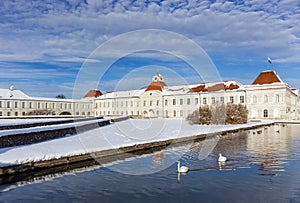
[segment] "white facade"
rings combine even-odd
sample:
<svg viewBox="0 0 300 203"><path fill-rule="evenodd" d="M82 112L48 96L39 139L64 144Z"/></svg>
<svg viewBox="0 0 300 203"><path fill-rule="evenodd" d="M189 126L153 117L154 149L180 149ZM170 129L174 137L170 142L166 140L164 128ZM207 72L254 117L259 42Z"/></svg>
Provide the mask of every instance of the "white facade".
<svg viewBox="0 0 300 203"><path fill-rule="evenodd" d="M8 89L0 89L0 116L25 116L26 114L35 110L48 110L53 112L57 115L62 115L60 114L69 115L94 116L93 105L93 101L85 99L78 100L49 98L31 97L19 90L15 90L12 88Z"/></svg>
<svg viewBox="0 0 300 203"><path fill-rule="evenodd" d="M243 86L235 81L229 81L221 83L211 83L168 87L165 84L161 75L157 74L152 78L152 83L146 88L138 90L123 91L117 92L107 93L95 99L94 98L95 112L95 116L122 116L127 115L131 116L148 117L186 118L191 113L196 110L201 106L205 105L224 104L230 103L246 105L249 113L247 118L251 119L300 119L299 96L298 91L292 89L279 78L274 71L266 71L267 76L263 74L258 77L267 83L265 84L255 84ZM268 77L268 74L274 77L273 80L279 80L279 82L272 82L272 79L262 77Z"/></svg>

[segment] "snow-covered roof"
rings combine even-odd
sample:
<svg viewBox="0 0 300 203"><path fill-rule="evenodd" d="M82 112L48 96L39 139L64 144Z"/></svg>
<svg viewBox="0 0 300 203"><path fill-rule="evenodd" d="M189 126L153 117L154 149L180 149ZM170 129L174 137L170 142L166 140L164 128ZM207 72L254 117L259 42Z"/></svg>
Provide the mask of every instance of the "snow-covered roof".
<svg viewBox="0 0 300 203"><path fill-rule="evenodd" d="M144 91L145 93L145 88L142 89L134 90L121 91L111 92L107 92L105 93L101 96L96 99L102 99L117 98L121 98L136 97L140 96Z"/></svg>
<svg viewBox="0 0 300 203"><path fill-rule="evenodd" d="M84 102L84 103L88 102L88 100L70 99L49 98L41 97L32 97L27 95L23 92L20 90L6 89L0 88L0 99L7 99L24 100L28 100L45 101L62 102Z"/></svg>
<svg viewBox="0 0 300 203"><path fill-rule="evenodd" d="M19 90L13 90L0 88L0 100L1 98L6 99L26 99L30 98L30 97L21 91Z"/></svg>

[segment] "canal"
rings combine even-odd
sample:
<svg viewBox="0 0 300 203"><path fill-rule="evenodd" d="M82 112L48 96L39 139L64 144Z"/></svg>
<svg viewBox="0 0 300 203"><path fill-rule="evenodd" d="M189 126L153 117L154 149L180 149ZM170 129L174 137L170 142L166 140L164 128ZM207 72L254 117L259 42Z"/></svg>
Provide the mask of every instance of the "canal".
<svg viewBox="0 0 300 203"><path fill-rule="evenodd" d="M136 157L109 163L97 165L65 172L56 173L27 180L13 183L0 185L0 202L39 202L43 201L50 202L300 202L300 125L292 124L277 124L272 126L219 137L216 144L204 157L202 148L211 143L209 139L198 141L181 146L175 146L150 153L140 155ZM182 165L188 166L191 170L186 174L176 174L178 156ZM224 165L217 162L217 155L220 152L229 159ZM217 138L211 138L214 142Z"/></svg>

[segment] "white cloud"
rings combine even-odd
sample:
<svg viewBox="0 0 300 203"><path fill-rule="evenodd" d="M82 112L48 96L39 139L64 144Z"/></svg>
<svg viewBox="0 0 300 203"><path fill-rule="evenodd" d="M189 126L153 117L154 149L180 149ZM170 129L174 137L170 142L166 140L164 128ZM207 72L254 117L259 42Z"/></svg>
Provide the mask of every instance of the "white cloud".
<svg viewBox="0 0 300 203"><path fill-rule="evenodd" d="M105 1L93 0L71 0L62 1L55 0L48 3L42 0L32 1L23 1L0 1L0 8L1 21L0 28L0 61L13 62L45 62L56 63L75 62L79 64L95 50L101 44L119 34L139 29L151 28L168 30L180 33L194 40L210 53L221 51L225 54L233 50L238 56L240 52L250 53L252 52L258 55L268 55L275 59L274 61L280 63L300 62L299 58L300 42L300 33L299 22L300 14L299 2L295 0L277 0L273 1L267 0L248 0L231 2L222 0L218 0L213 3L209 1L176 1L170 0L145 2L141 0L136 1L122 0L109 0ZM158 47L167 45L174 46L175 52L181 46L180 42L157 37L156 41L148 41L148 43L156 43ZM146 43L146 38L131 39L133 43ZM33 70L32 75L39 77L47 77ZM105 52L105 56L112 56L113 52ZM92 58L90 62L97 62L97 58ZM177 53L182 57L182 53Z"/></svg>

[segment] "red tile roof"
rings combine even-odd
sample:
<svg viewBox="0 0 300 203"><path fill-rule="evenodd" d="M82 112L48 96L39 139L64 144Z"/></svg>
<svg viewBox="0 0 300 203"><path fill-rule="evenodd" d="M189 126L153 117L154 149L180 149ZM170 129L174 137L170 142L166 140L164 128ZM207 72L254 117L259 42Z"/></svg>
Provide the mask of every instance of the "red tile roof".
<svg viewBox="0 0 300 203"><path fill-rule="evenodd" d="M163 88L167 86L164 82L151 82L151 83L147 88L145 91L157 90L162 91L162 87Z"/></svg>
<svg viewBox="0 0 300 203"><path fill-rule="evenodd" d="M91 90L82 98L88 98L92 97L96 98L102 95L103 95L101 91L99 90Z"/></svg>
<svg viewBox="0 0 300 203"><path fill-rule="evenodd" d="M270 84L278 82L281 82L282 83L281 79L278 76L274 71L264 71L263 73L262 71L252 84L253 85L254 85L261 84L259 85L266 84Z"/></svg>

